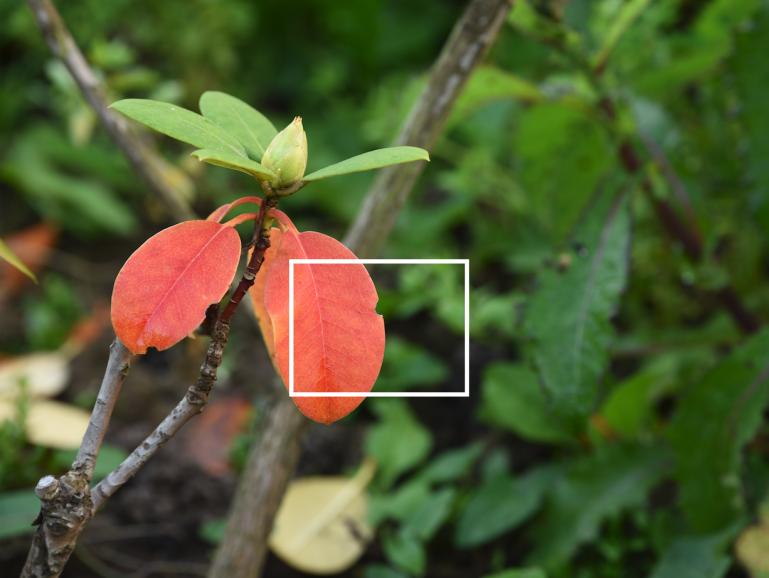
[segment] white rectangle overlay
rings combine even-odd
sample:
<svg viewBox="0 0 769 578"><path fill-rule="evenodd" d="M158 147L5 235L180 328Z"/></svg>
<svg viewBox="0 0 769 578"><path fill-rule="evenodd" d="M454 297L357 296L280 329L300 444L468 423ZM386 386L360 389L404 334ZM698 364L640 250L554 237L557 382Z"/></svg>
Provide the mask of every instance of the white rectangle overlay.
<svg viewBox="0 0 769 578"><path fill-rule="evenodd" d="M470 300L469 259L289 259L289 397L364 397L441 398L470 397ZM464 379L465 383L464 391L454 392L427 391L381 392L372 391L366 392L297 392L294 388L294 268L295 264L304 265L350 265L354 264L363 265L367 264L380 265L464 265Z"/></svg>

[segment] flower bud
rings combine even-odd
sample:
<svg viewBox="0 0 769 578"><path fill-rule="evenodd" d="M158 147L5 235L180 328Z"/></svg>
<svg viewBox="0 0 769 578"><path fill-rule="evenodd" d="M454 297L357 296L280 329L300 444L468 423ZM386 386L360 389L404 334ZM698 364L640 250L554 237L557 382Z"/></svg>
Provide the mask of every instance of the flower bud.
<svg viewBox="0 0 769 578"><path fill-rule="evenodd" d="M276 188L286 188L297 182L304 176L307 162L307 141L305 132L302 125L301 117L295 117L292 123L276 135L268 146L261 160L261 164L275 173L277 177L269 183Z"/></svg>

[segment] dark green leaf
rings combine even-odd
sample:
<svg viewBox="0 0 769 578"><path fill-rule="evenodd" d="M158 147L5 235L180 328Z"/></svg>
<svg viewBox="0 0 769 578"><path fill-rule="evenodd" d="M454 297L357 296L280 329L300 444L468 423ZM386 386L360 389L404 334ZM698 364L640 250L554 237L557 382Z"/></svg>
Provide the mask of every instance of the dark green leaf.
<svg viewBox="0 0 769 578"><path fill-rule="evenodd" d="M421 424L404 401L396 398L375 401L380 402L370 405L378 413L380 420L368 433L366 440L366 451L378 463L380 480L384 487L389 487L399 475L419 464L429 453L432 443L430 432Z"/></svg>
<svg viewBox="0 0 769 578"><path fill-rule="evenodd" d="M195 151L191 154L202 162L224 167L243 172L261 180L274 178L275 174L271 171L257 162L247 158L222 150L216 150L204 149Z"/></svg>
<svg viewBox="0 0 769 578"><path fill-rule="evenodd" d="M426 566L426 554L423 544L416 537L401 530L395 533L389 533L384 535L382 546L388 561L397 567L411 574L419 576L424 574Z"/></svg>
<svg viewBox="0 0 769 578"><path fill-rule="evenodd" d="M111 107L128 117L170 137L193 145L201 149L209 149L228 152L247 159L246 151L236 138L214 123L198 114L173 104L158 101L142 99L125 99L113 103Z"/></svg>
<svg viewBox="0 0 769 578"><path fill-rule="evenodd" d="M388 336L382 368L376 383L376 391L402 391L433 386L442 382L448 377L448 369L444 363L424 348L396 336Z"/></svg>
<svg viewBox="0 0 769 578"><path fill-rule="evenodd" d="M480 456L483 450L483 445L480 443L472 443L465 447L447 451L434 458L418 475L419 479L429 483L437 483L453 481L467 474L470 469Z"/></svg>
<svg viewBox="0 0 769 578"><path fill-rule="evenodd" d="M481 407L481 415L489 424L515 432L525 438L537 441L555 443L567 443L575 441L575 436L554 411L551 403L547 398L535 373L522 365L501 362L487 366L485 372L482 387L483 400Z"/></svg>
<svg viewBox="0 0 769 578"><path fill-rule="evenodd" d="M611 319L618 306L620 297L626 282L630 241L630 221L627 201L624 194L610 194L607 190L590 210L585 220L574 236L573 250L563 257L568 261L563 269L549 269L541 276L539 289L529 302L525 320L525 329L531 341L533 358L546 393L552 401L554 411L561 415L570 414L575 416L577 424L594 409L600 380L608 361L608 349L614 335Z"/></svg>
<svg viewBox="0 0 769 578"><path fill-rule="evenodd" d="M545 491L553 481L554 469L542 468L531 472L520 478L514 478L504 474L486 482L474 491L460 515L455 534L455 543L461 548L469 548L483 544L515 528L526 520L539 508Z"/></svg>
<svg viewBox="0 0 769 578"><path fill-rule="evenodd" d="M347 174L377 169L393 165L423 160L429 161L429 154L424 149L410 146L400 146L374 150L352 157L309 174L303 177L303 181L312 181Z"/></svg>
<svg viewBox="0 0 769 578"><path fill-rule="evenodd" d="M703 380L689 391L681 401L670 428L669 435L677 457L676 476L679 482L681 503L695 530L706 532L720 529L734 522L744 511L742 484L739 480L743 446L755 436L769 401L769 331L764 331L743 345L705 376Z"/></svg>
<svg viewBox="0 0 769 578"><path fill-rule="evenodd" d="M650 488L662 477L666 469L665 454L658 449L618 445L598 449L591 455L576 459L569 464L554 483L543 514L533 532L536 546L530 557L532 563L546 567L558 567L569 559L580 545L595 539L604 520L628 508L643 505Z"/></svg>
<svg viewBox="0 0 769 578"><path fill-rule="evenodd" d="M483 578L547 578L547 577L544 571L538 568L519 568L517 569L510 569L494 574L484 576Z"/></svg>
<svg viewBox="0 0 769 578"><path fill-rule="evenodd" d="M383 565L376 564L367 566L364 572L364 578L408 578L408 576L400 572Z"/></svg>
<svg viewBox="0 0 769 578"><path fill-rule="evenodd" d="M456 494L454 488L445 488L430 495L415 508L409 514L404 520L404 531L422 541L429 541L450 515Z"/></svg>
<svg viewBox="0 0 769 578"><path fill-rule="evenodd" d="M255 160L260 160L270 142L276 136L277 131L271 122L257 110L239 99L225 93L214 91L207 91L200 97L199 106L202 114L238 140L244 147L251 158Z"/></svg>
<svg viewBox="0 0 769 578"><path fill-rule="evenodd" d="M7 492L0 494L0 538L7 538L34 532L35 528L32 524L40 510L40 502L31 490L23 490L25 491Z"/></svg>
<svg viewBox="0 0 769 578"><path fill-rule="evenodd" d="M677 538L665 549L649 578L721 578L725 576L730 564L730 558L724 551L732 532L713 535L706 535Z"/></svg>

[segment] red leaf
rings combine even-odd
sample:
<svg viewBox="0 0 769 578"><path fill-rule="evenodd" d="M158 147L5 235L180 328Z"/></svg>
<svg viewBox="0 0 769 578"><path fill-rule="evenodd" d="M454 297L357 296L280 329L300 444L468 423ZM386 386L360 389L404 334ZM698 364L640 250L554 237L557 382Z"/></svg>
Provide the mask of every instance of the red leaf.
<svg viewBox="0 0 769 578"><path fill-rule="evenodd" d="M208 216L206 220L218 222L221 222L228 212L235 208L244 204L253 204L260 206L262 202L261 197L251 196L244 196L232 202L224 204L216 209Z"/></svg>
<svg viewBox="0 0 769 578"><path fill-rule="evenodd" d="M117 336L135 354L145 353L148 347L155 347L159 350L167 349L195 330L203 320L208 306L219 301L229 287L236 270L241 250L239 236L234 229L212 221L188 221L163 230L149 239L131 255L117 276L113 290L111 311L112 323Z"/></svg>
<svg viewBox="0 0 769 578"><path fill-rule="evenodd" d="M332 265L294 265L294 384L296 392L369 392L373 386L381 368L385 342L384 321L375 309L379 297L365 266L356 264ZM270 328L265 331L265 341L273 341L274 359L285 384L288 384L289 345L288 340L288 260L292 258L333 259L356 259L355 255L341 243L330 237L316 232L299 232L292 226L283 230L273 229L271 233L271 248L253 290L256 311L262 325L264 316L269 315ZM364 398L352 397L298 397L293 400L302 413L316 421L328 424L344 417L357 407Z"/></svg>

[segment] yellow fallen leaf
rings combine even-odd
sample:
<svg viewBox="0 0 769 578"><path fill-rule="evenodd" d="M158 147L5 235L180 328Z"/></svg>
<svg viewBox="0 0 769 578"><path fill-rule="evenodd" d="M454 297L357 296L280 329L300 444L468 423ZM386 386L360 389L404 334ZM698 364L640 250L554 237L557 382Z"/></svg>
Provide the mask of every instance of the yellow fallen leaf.
<svg viewBox="0 0 769 578"><path fill-rule="evenodd" d="M354 478L334 477L310 477L294 481L290 486L278 512L269 543L272 550L289 565L304 572L317 575L327 575L339 573L349 568L360 558L372 536L372 531L367 521L367 501L365 489L372 478L375 467L373 462L365 462Z"/></svg>
<svg viewBox="0 0 769 578"><path fill-rule="evenodd" d="M735 549L737 556L741 563L749 572L752 577L758 578L769 574L769 526L763 525L755 525L749 527L741 534L736 543Z"/></svg>
<svg viewBox="0 0 769 578"><path fill-rule="evenodd" d="M53 352L35 353L18 357L0 364L0 397L12 398L19 394L21 384L25 384L27 393L33 397L53 397L64 389L69 379L70 373L70 355L62 350Z"/></svg>
<svg viewBox="0 0 769 578"><path fill-rule="evenodd" d="M90 414L79 408L59 402L43 400L32 400L29 404L26 426L27 435L29 440L36 445L61 449L75 449L79 447L89 422ZM0 422L16 419L18 406L13 400L0 399Z"/></svg>

